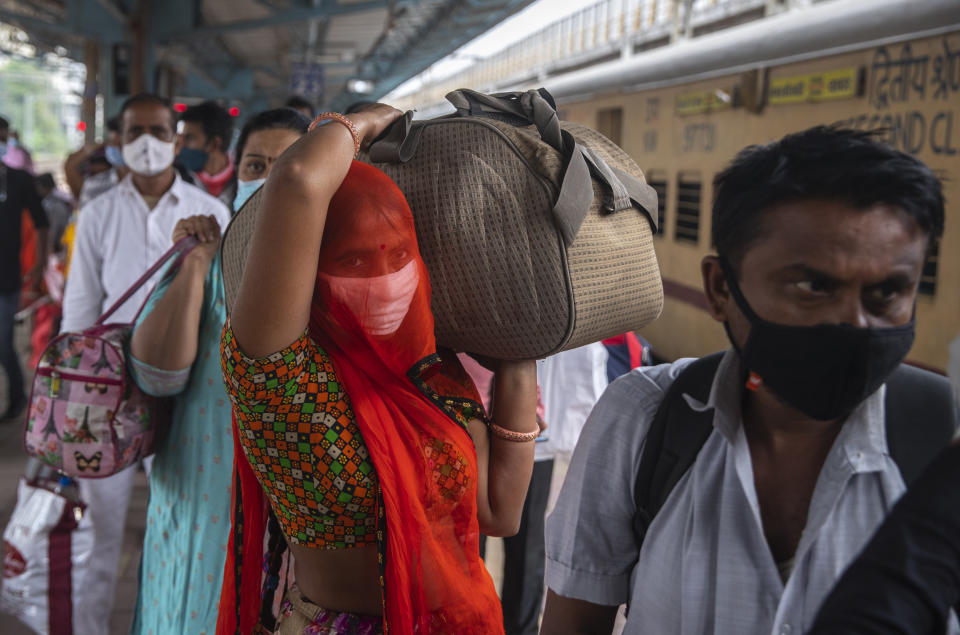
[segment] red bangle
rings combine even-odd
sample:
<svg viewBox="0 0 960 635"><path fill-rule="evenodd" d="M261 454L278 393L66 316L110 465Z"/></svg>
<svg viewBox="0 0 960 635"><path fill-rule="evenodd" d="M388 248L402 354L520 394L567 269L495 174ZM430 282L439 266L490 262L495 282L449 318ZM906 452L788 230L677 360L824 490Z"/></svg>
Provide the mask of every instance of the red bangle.
<svg viewBox="0 0 960 635"><path fill-rule="evenodd" d="M355 152L354 157L359 153L361 143L361 139L359 131L354 123L342 114L334 112L323 112L318 115L309 126L308 131L312 131L316 127L325 121L335 121L340 123L347 127L353 139Z"/></svg>
<svg viewBox="0 0 960 635"><path fill-rule="evenodd" d="M513 442L528 442L535 441L540 434L540 430L524 433L508 430L499 426L493 422L489 422L489 429L493 435L503 440Z"/></svg>

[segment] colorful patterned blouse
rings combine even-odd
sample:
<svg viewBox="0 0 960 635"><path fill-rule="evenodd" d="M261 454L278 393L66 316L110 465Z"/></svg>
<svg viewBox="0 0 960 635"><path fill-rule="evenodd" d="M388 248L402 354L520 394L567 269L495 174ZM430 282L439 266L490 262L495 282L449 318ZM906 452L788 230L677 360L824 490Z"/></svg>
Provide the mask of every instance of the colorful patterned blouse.
<svg viewBox="0 0 960 635"><path fill-rule="evenodd" d="M221 350L225 382L235 411L241 444L289 542L315 548L337 549L376 544L377 475L365 446L348 397L338 379L331 359L306 332L287 348L261 359L249 359L239 348L228 320L224 330ZM416 385L457 424L464 427L472 417L486 417L476 400L443 398L444 388L473 385L453 355L450 360L436 356L420 364L411 374ZM437 480L444 485L444 498L453 503L469 489L467 463L452 444L436 439L424 439L425 454Z"/></svg>

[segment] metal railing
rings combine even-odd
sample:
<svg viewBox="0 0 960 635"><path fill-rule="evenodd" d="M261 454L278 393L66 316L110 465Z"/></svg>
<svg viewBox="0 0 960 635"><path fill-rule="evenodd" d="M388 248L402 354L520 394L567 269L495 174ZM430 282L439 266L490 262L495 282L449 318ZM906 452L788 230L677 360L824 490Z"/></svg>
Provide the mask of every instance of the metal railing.
<svg viewBox="0 0 960 635"><path fill-rule="evenodd" d="M632 55L635 51L696 35L698 29L736 18L753 19L794 6L810 4L813 0L602 0L551 24L516 43L450 76L434 81L426 81L419 89L402 97L390 99L391 103L402 109L431 107L443 102L446 92L465 86L484 91L502 90L599 61Z"/></svg>

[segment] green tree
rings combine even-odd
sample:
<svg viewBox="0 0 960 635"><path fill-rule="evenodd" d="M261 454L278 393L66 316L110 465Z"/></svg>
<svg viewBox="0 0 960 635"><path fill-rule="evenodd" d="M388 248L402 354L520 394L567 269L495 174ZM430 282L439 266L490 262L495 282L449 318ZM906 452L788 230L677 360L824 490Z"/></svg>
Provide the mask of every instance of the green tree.
<svg viewBox="0 0 960 635"><path fill-rule="evenodd" d="M70 129L64 119L65 112L69 112L68 99L54 84L54 72L39 61L5 57L0 57L0 113L10 121L11 127L20 133L20 140L35 158L63 157L73 145L69 139Z"/></svg>

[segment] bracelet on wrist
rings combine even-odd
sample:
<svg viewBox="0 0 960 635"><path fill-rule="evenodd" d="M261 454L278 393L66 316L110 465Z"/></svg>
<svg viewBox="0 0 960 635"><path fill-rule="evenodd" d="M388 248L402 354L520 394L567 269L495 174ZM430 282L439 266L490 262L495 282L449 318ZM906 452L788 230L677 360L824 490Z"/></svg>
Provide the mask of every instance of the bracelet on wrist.
<svg viewBox="0 0 960 635"><path fill-rule="evenodd" d="M342 114L334 112L323 112L318 115L309 126L308 131L311 131L323 122L337 122L347 127L352 137L354 145L354 158L358 155L361 143L361 138L359 130L354 123Z"/></svg>
<svg viewBox="0 0 960 635"><path fill-rule="evenodd" d="M511 442L531 442L536 440L540 433L539 427L534 431L525 433L508 430L496 424L491 421L488 425L491 433L495 436L503 440Z"/></svg>

